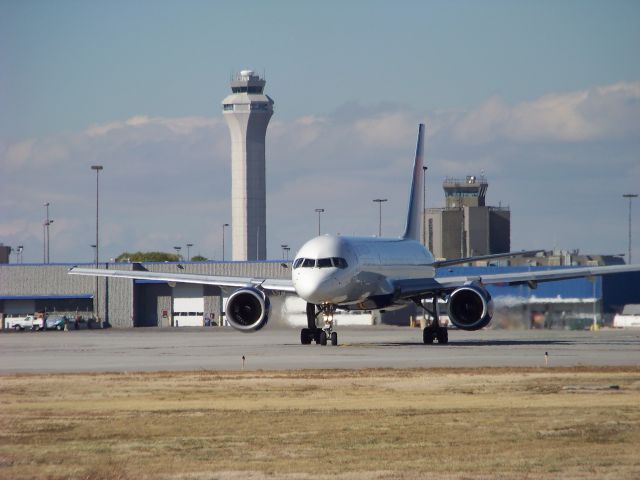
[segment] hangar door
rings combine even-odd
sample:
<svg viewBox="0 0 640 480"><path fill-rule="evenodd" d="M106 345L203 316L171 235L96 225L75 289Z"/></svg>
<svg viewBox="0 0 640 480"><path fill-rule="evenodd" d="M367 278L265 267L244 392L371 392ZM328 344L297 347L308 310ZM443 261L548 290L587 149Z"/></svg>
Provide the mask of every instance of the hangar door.
<svg viewBox="0 0 640 480"><path fill-rule="evenodd" d="M204 309L203 286L194 284L182 284L178 283L173 289L173 325L181 327L186 326L204 326Z"/></svg>

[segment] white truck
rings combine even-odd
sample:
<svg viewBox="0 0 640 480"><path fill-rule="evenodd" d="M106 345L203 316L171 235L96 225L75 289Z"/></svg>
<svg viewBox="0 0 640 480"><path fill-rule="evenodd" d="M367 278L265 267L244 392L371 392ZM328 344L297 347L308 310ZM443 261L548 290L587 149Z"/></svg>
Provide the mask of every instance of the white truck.
<svg viewBox="0 0 640 480"><path fill-rule="evenodd" d="M5 328L8 329L18 330L33 329L34 327L34 321L37 321L33 315L26 315L28 316L9 317L5 318Z"/></svg>
<svg viewBox="0 0 640 480"><path fill-rule="evenodd" d="M46 319L41 315L29 315L23 316L9 317L5 318L5 329L12 329L17 331L29 329L30 330L44 330Z"/></svg>

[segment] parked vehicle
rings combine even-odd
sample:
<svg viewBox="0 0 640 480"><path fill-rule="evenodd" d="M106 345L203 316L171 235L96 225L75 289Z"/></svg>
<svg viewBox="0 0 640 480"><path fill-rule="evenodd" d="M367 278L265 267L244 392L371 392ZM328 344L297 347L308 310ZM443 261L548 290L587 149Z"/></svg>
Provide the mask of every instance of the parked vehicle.
<svg viewBox="0 0 640 480"><path fill-rule="evenodd" d="M69 323L68 317L64 315L49 315L46 320L46 330L50 330L54 329L60 331L65 329L65 323Z"/></svg>
<svg viewBox="0 0 640 480"><path fill-rule="evenodd" d="M46 320L46 316L40 315L36 315L33 320L33 323L31 329L34 330L41 331L45 329Z"/></svg>
<svg viewBox="0 0 640 480"><path fill-rule="evenodd" d="M33 315L28 315L23 317L9 317L5 319L5 327L8 329L12 329L17 331L22 330L29 329L33 329L33 326L35 318Z"/></svg>

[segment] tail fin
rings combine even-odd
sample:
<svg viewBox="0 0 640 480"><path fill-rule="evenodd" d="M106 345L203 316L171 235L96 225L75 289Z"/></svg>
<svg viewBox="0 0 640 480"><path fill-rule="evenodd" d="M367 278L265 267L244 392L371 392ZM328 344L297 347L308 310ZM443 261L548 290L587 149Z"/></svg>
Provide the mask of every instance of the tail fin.
<svg viewBox="0 0 640 480"><path fill-rule="evenodd" d="M422 216L422 200L421 196L423 188L424 177L423 166L424 134L425 124L420 124L419 126L416 153L414 164L412 181L409 202L408 214L405 231L402 238L420 241L420 231Z"/></svg>

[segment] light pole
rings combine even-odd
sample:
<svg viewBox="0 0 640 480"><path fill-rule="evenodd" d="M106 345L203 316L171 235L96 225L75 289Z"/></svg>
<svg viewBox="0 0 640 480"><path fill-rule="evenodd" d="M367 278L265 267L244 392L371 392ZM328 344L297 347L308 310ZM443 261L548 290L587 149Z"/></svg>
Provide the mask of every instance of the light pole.
<svg viewBox="0 0 640 480"><path fill-rule="evenodd" d="M174 246L173 248L176 250L177 260L178 261L180 261L180 256L181 246Z"/></svg>
<svg viewBox="0 0 640 480"><path fill-rule="evenodd" d="M423 166L423 210L422 214L423 218L423 243L425 247L427 246L426 223L426 173L428 169L428 166Z"/></svg>
<svg viewBox="0 0 640 480"><path fill-rule="evenodd" d="M288 245L284 244L281 245L282 251L282 259L285 260L285 252L287 252L287 261L288 259L288 252L289 248Z"/></svg>
<svg viewBox="0 0 640 480"><path fill-rule="evenodd" d="M24 248L23 245L19 245L17 248L18 258L18 263L22 264L23 262L23 252Z"/></svg>
<svg viewBox="0 0 640 480"><path fill-rule="evenodd" d="M321 214L325 212L325 209L321 208L316 208L315 211L318 215L318 236L322 235L321 234Z"/></svg>
<svg viewBox="0 0 640 480"><path fill-rule="evenodd" d="M49 216L49 207L51 203L47 202L43 204L45 206L46 212L45 216L45 220L43 224L43 263L48 263L48 238Z"/></svg>
<svg viewBox="0 0 640 480"><path fill-rule="evenodd" d="M99 172L104 169L102 165L92 165L90 168L96 172L96 225L95 256L95 267L98 268L99 260ZM99 303L99 290L98 277L96 277L95 305L95 315L96 319L100 324Z"/></svg>
<svg viewBox="0 0 640 480"><path fill-rule="evenodd" d="M381 215L382 209L382 203L386 202L389 200L385 198L386 199L377 198L372 201L375 202L379 204L379 231L378 236L381 237L381 223L382 213Z"/></svg>
<svg viewBox="0 0 640 480"><path fill-rule="evenodd" d="M285 246L284 249L286 256L285 260L288 261L290 248L289 246Z"/></svg>
<svg viewBox="0 0 640 480"><path fill-rule="evenodd" d="M49 228L52 223L54 223L54 220L50 219L46 222L46 227L47 247L47 258L46 263L49 264L50 262L50 228Z"/></svg>
<svg viewBox="0 0 640 480"><path fill-rule="evenodd" d="M191 262L190 252L190 248L194 246L195 245L191 243L187 243L186 245L187 249L187 261Z"/></svg>
<svg viewBox="0 0 640 480"><path fill-rule="evenodd" d="M225 259L225 227L227 227L231 225L227 223L224 223L222 226L222 260L224 263Z"/></svg>
<svg viewBox="0 0 640 480"><path fill-rule="evenodd" d="M623 198L628 198L629 202L628 215L628 264L632 264L632 254L631 250L632 238L632 200L638 197L638 194L623 194Z"/></svg>

